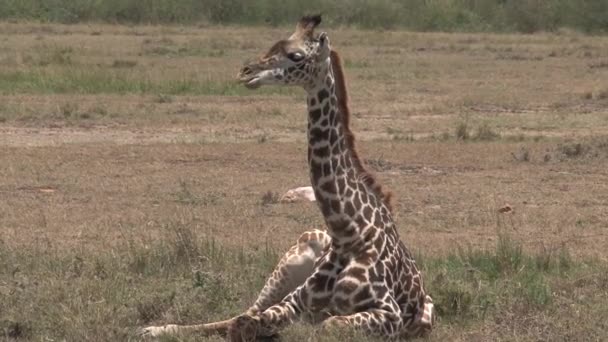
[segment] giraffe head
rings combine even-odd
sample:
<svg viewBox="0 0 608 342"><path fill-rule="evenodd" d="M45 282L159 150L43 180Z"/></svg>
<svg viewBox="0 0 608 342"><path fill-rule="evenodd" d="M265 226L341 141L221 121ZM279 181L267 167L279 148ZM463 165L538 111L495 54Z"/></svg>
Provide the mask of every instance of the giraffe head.
<svg viewBox="0 0 608 342"><path fill-rule="evenodd" d="M321 22L321 15L303 16L298 23L295 31L288 39L280 40L273 45L265 54L255 61L245 63L238 75L238 80L248 88L254 89L264 85L294 85L306 88L314 87L317 82L321 82L325 79L321 71L329 67L331 50L329 39L325 32L315 36L314 30Z"/></svg>

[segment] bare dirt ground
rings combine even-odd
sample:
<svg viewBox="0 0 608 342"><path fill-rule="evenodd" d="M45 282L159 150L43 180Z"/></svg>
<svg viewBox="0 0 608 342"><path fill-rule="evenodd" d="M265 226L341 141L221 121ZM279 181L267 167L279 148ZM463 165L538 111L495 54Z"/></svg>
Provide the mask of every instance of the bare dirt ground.
<svg viewBox="0 0 608 342"><path fill-rule="evenodd" d="M316 204L264 204L262 198L267 192L278 193L307 184L304 93L295 89L249 92L234 84L233 78L244 59L255 56L287 33L288 29L145 27L90 25L0 24L0 66L0 142L0 247L10 250L40 250L75 251L96 256L122 247L126 240L148 245L164 238L168 226L186 226L222 246L253 251L286 249L305 229L323 226ZM406 244L419 255L443 257L460 247L482 250L495 247L498 233L505 232L531 253L564 248L577 260L608 261L608 37L586 37L575 33L526 35L437 34L329 29L334 47L344 55L351 90L353 123L362 155L381 180L396 194L398 227ZM476 328L475 333L448 325L437 336L458 336L464 340L483 340L497 333ZM42 330L46 336L84 337L74 332L57 332L26 324L34 341ZM522 337L513 333L508 339L548 336L530 331ZM250 288L237 292L251 299L258 289ZM173 317L160 315L146 318L164 322ZM497 211L508 203L514 211L502 214ZM141 324L141 312L127 324ZM9 280L0 280L0 288L13 286Z"/></svg>

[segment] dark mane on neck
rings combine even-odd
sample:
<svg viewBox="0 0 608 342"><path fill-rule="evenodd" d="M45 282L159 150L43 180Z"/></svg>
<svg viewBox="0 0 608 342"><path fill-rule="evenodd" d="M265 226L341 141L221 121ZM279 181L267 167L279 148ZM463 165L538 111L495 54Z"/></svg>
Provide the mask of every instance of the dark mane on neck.
<svg viewBox="0 0 608 342"><path fill-rule="evenodd" d="M351 152L352 160L354 165L359 171L362 177L363 182L378 196L391 212L393 212L392 193L383 189L381 184L377 181L375 177L364 165L358 155L355 145L355 139L354 135L350 129L350 112L348 104L348 93L342 65L342 60L340 56L335 50L331 50L330 54L331 66L335 80L336 94L341 117L347 144Z"/></svg>

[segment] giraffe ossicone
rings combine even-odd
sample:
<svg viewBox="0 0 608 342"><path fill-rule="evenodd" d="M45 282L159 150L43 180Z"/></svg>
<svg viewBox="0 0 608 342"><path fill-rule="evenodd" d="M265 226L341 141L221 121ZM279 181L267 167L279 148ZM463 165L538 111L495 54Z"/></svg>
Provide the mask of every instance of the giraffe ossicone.
<svg viewBox="0 0 608 342"><path fill-rule="evenodd" d="M355 148L354 136L349 127L350 116L346 84L340 56L331 47L327 33L316 35L314 31L321 21L321 16L305 16L298 22L295 32L287 39L278 41L258 60L244 65L238 76L240 82L252 89L265 85L290 85L303 87L307 94L308 118L308 159L312 188L327 227L326 231L317 230L304 233L282 258L251 308L244 314L226 321L190 326L147 327L141 331L145 335L191 331L226 334L231 341L251 341L258 337L270 336L299 319L310 318L327 326L341 325L359 329L369 334L391 339L421 336L429 333L436 319L432 299L425 292L421 274L411 253L400 239L391 214L390 193L384 191L376 179L364 166Z"/></svg>

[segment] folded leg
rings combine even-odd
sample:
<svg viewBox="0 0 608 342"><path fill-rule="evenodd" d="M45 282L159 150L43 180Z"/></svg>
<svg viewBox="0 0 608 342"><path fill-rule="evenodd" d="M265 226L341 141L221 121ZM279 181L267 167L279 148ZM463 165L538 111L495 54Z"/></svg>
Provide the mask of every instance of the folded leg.
<svg viewBox="0 0 608 342"><path fill-rule="evenodd" d="M299 286L303 284L312 274L316 264L321 257L328 249L332 240L325 231L318 230L314 230L303 233L299 238L296 245L292 246L279 262L277 266L261 291L256 301L247 313L252 315L263 311L273 305L278 303L286 296L292 292Z"/></svg>
<svg viewBox="0 0 608 342"><path fill-rule="evenodd" d="M287 295L293 291L307 279L313 272L315 265L328 249L332 240L325 231L313 230L302 234L297 241L281 259L253 305L246 311L246 315L254 315L281 301ZM183 334L195 332L204 335L211 335L216 334L225 335L228 329L235 321L236 317L226 320L207 324L185 325L172 324L161 326L151 326L140 329L139 334L143 336L159 336L165 334Z"/></svg>
<svg viewBox="0 0 608 342"><path fill-rule="evenodd" d="M312 275L301 285L295 290L289 294L280 302L255 315L245 314L240 316L230 328L229 337L233 342L252 341L257 337L264 337L273 335L286 326L303 317L310 317L309 313L316 320L328 317L327 313L336 280L342 267L337 262L337 256L330 250L319 262Z"/></svg>
<svg viewBox="0 0 608 342"><path fill-rule="evenodd" d="M378 336L386 338L394 338L400 335L403 325L403 321L399 313L381 309L372 309L346 316L332 316L323 323L324 328L341 327L348 327L363 331L365 333L372 336Z"/></svg>

